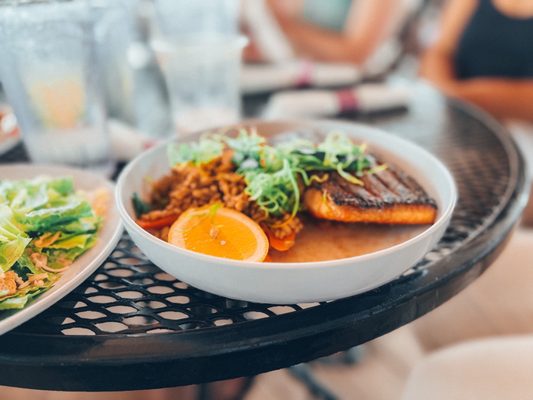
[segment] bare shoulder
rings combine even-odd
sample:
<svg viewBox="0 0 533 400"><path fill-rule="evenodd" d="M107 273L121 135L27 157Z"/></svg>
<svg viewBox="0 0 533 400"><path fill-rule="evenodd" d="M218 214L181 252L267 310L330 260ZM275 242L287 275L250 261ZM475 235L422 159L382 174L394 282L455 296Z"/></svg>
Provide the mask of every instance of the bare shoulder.
<svg viewBox="0 0 533 400"><path fill-rule="evenodd" d="M454 51L459 40L468 22L478 6L479 0L448 0L443 10L441 19L440 32L436 45L438 47L442 50L450 53Z"/></svg>

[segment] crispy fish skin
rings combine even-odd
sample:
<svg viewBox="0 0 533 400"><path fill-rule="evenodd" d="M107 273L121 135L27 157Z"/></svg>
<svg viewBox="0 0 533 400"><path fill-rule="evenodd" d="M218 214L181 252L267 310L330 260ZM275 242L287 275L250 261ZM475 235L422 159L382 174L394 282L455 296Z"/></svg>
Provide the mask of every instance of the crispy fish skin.
<svg viewBox="0 0 533 400"><path fill-rule="evenodd" d="M349 182L336 173L330 174L327 180L321 183L315 182L304 192L304 202L307 209L315 218L347 222L414 225L421 224L431 224L435 222L437 214L437 207L434 200L430 198L421 186L412 178L396 168L390 167L385 170L374 174L367 174L362 179L364 185L357 185Z"/></svg>

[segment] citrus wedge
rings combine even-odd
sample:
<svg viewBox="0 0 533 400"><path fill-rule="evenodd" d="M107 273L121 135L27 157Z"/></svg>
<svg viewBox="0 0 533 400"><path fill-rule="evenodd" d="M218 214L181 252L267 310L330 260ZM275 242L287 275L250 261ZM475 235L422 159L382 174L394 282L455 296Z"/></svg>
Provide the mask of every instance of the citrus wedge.
<svg viewBox="0 0 533 400"><path fill-rule="evenodd" d="M169 231L168 238L168 243L193 251L214 256L246 261L263 261L268 253L269 245L267 236L258 224L244 214L234 210L215 205L189 209L174 222Z"/></svg>

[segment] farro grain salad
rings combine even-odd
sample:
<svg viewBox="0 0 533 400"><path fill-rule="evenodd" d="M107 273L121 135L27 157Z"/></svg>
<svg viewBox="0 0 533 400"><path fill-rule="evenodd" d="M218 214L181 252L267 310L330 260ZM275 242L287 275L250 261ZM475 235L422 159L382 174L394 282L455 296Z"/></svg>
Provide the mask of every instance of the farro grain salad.
<svg viewBox="0 0 533 400"><path fill-rule="evenodd" d="M436 217L437 205L415 180L394 166L386 164L367 152L365 144L356 144L343 132L331 132L320 144L299 138L273 145L255 131L242 129L235 137L222 134L207 134L195 142L168 145L168 155L170 170L168 174L150 183L149 197L142 200L136 193L132 200L139 225L155 236L179 247L214 256L251 261L268 261L271 251L286 252L292 248L305 225L317 220L328 220L349 223L399 224L408 225L433 223Z"/></svg>
<svg viewBox="0 0 533 400"><path fill-rule="evenodd" d="M30 300L52 287L64 271L83 253L94 246L105 210L107 191L97 191L91 194L76 192L71 178L54 178L39 177L31 180L0 180L0 310L23 308Z"/></svg>

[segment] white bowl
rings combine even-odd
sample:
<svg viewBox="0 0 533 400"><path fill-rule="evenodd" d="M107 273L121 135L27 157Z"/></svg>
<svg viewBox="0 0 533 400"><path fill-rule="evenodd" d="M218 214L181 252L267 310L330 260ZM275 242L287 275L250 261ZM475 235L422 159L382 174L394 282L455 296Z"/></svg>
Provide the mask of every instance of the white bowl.
<svg viewBox="0 0 533 400"><path fill-rule="evenodd" d="M415 178L436 201L439 209L437 221L419 234L399 244L371 253L359 256L328 261L288 263L263 263L238 261L200 254L173 246L151 235L135 223L131 197L136 192L141 194L146 192L146 177L157 178L169 172L165 143L145 152L128 164L119 177L116 190L117 207L126 229L135 243L153 263L170 274L187 283L202 290L230 298L263 303L285 304L331 300L350 296L373 289L396 278L420 260L441 238L450 220L457 196L454 180L445 166L431 154L415 144L377 129L358 124L334 121L319 121L265 122L253 121L239 126L255 126L260 133L274 140L278 137L299 134L321 136L333 130L343 130L357 142L366 142L371 152L376 153L387 162L398 165L406 172ZM198 135L188 136L187 140L194 140Z"/></svg>

